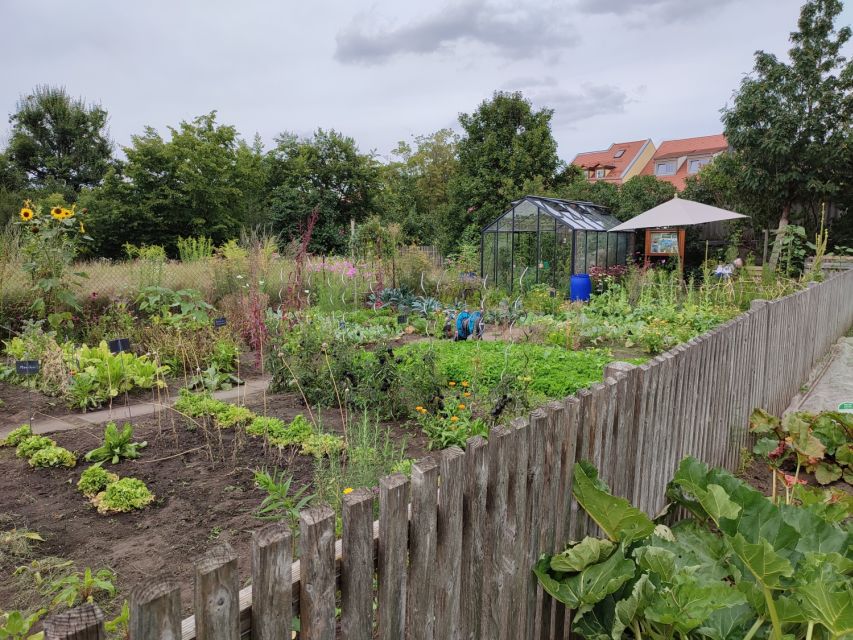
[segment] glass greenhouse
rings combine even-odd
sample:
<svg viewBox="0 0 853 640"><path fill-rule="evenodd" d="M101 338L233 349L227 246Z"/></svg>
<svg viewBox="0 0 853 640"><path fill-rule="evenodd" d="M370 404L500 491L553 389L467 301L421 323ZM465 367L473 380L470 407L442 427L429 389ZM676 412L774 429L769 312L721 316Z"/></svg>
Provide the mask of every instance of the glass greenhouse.
<svg viewBox="0 0 853 640"><path fill-rule="evenodd" d="M541 283L550 285L559 291L568 291L571 275L587 273L592 266L605 267L625 264L633 249L634 232L607 232L620 223L606 208L592 203L533 196L526 196L512 203L506 212L481 231L481 273L488 283L511 288L522 283L526 286Z"/></svg>

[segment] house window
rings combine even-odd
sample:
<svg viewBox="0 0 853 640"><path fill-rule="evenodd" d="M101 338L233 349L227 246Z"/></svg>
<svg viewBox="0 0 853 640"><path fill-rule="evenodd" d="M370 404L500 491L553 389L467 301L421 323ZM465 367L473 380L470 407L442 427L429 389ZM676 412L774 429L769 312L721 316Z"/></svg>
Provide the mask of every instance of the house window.
<svg viewBox="0 0 853 640"><path fill-rule="evenodd" d="M597 169L595 173L595 177L600 179L605 177L606 170L604 169Z"/></svg>
<svg viewBox="0 0 853 640"><path fill-rule="evenodd" d="M655 175L662 176L670 176L675 174L676 170L676 164L675 160L670 160L668 161L664 161L656 162L655 171Z"/></svg>
<svg viewBox="0 0 853 640"><path fill-rule="evenodd" d="M693 159L689 160L689 164L688 169L689 174L694 174L698 173L701 168L706 165L710 162L710 158L702 158L698 159Z"/></svg>
<svg viewBox="0 0 853 640"><path fill-rule="evenodd" d="M620 149L615 152L614 157L615 158L617 159L620 158L624 155L625 151L625 149Z"/></svg>

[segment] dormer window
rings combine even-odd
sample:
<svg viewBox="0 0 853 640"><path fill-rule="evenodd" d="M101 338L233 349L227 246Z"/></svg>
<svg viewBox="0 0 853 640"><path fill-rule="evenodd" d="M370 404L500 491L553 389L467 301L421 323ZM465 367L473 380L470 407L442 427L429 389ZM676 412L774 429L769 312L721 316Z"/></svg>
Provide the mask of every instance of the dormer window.
<svg viewBox="0 0 853 640"><path fill-rule="evenodd" d="M701 168L709 163L711 159L706 157L707 158L693 159L689 160L688 171L689 174L694 174L698 173Z"/></svg>
<svg viewBox="0 0 853 640"><path fill-rule="evenodd" d="M655 167L655 175L660 176L671 176L675 174L676 170L676 160L667 160L665 161L660 161L656 162Z"/></svg>
<svg viewBox="0 0 853 640"><path fill-rule="evenodd" d="M595 177L599 179L605 177L606 171L605 169L599 168L600 169L596 169L595 176Z"/></svg>
<svg viewBox="0 0 853 640"><path fill-rule="evenodd" d="M616 159L621 158L624 154L626 150L624 149L620 149L615 152L614 157Z"/></svg>

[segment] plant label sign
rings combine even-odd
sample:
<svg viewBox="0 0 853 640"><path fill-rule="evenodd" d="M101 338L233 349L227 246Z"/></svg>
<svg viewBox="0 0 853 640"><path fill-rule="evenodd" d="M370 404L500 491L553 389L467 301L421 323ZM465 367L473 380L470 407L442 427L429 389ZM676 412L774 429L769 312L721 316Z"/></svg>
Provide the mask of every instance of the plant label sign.
<svg viewBox="0 0 853 640"><path fill-rule="evenodd" d="M130 342L129 338L119 338L108 341L108 346L111 353L115 354L131 350L130 349Z"/></svg>
<svg viewBox="0 0 853 640"><path fill-rule="evenodd" d="M16 363L16 372L18 375L27 376L38 374L40 368L40 364L38 360L18 360Z"/></svg>
<svg viewBox="0 0 853 640"><path fill-rule="evenodd" d="M843 402L838 405L838 411L841 413L853 413L853 401L846 401L848 402Z"/></svg>
<svg viewBox="0 0 853 640"><path fill-rule="evenodd" d="M213 320L213 324L215 328L220 328L226 326L227 322L226 318L224 317L220 317Z"/></svg>

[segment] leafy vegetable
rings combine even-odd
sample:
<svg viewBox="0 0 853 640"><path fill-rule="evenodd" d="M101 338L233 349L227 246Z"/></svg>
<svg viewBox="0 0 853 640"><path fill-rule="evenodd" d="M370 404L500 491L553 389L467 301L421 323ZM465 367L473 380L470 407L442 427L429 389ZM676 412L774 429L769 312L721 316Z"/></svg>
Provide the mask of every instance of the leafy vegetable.
<svg viewBox="0 0 853 640"><path fill-rule="evenodd" d="M68 467L74 467L77 461L75 455L70 451L62 447L56 446L50 446L39 449L30 456L28 461L31 467L55 467L59 466Z"/></svg>
<svg viewBox="0 0 853 640"><path fill-rule="evenodd" d="M101 464L97 463L92 465L82 472L79 480L77 484L77 488L85 496L91 498L107 488L109 484L119 479L118 475L108 472L102 468Z"/></svg>
<svg viewBox="0 0 853 640"><path fill-rule="evenodd" d="M155 497L141 480L134 478L126 477L109 484L104 492L97 494L93 501L96 505L99 513L126 512L143 508L152 502Z"/></svg>
<svg viewBox="0 0 853 640"><path fill-rule="evenodd" d="M86 461L102 462L110 460L112 464L116 464L122 459L136 459L140 457L139 450L147 446L147 442L132 442L133 430L131 423L125 423L120 433L115 422L110 422L105 426L104 442L100 447L88 452L85 456Z"/></svg>

